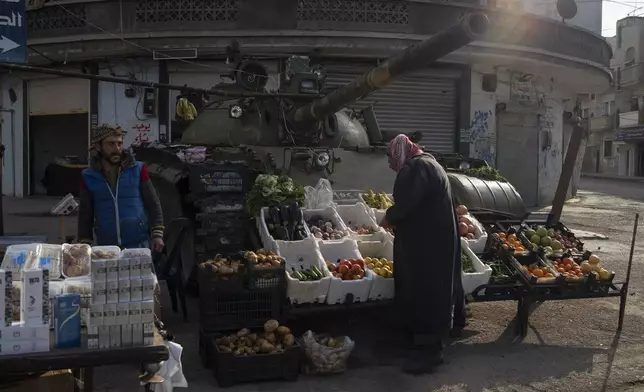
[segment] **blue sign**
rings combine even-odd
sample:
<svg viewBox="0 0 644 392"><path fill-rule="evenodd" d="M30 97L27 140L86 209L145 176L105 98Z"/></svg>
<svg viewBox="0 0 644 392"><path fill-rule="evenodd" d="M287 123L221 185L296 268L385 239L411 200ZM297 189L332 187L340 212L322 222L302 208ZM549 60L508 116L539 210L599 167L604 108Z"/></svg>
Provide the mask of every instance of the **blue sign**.
<svg viewBox="0 0 644 392"><path fill-rule="evenodd" d="M23 63L27 63L27 20L25 0L0 0L0 61L4 62Z"/></svg>
<svg viewBox="0 0 644 392"><path fill-rule="evenodd" d="M615 140L619 141L639 140L644 139L644 127L634 127L632 128L621 128L616 130L615 135Z"/></svg>

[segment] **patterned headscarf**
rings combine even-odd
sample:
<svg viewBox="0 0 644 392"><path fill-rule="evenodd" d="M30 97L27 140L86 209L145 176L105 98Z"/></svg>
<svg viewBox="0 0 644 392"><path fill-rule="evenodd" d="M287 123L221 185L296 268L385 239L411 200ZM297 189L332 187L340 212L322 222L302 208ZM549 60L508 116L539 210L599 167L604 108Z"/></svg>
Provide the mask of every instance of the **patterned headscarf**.
<svg viewBox="0 0 644 392"><path fill-rule="evenodd" d="M389 142L387 149L387 155L392 159L392 168L397 172L399 171L408 159L418 155L423 154L423 150L418 145L414 143L404 134L399 134Z"/></svg>
<svg viewBox="0 0 644 392"><path fill-rule="evenodd" d="M123 136L125 133L123 129L119 126L114 126L107 124L103 124L99 126L94 132L91 139L90 154L93 157L99 156L98 155L97 145L101 143L101 141L110 136Z"/></svg>

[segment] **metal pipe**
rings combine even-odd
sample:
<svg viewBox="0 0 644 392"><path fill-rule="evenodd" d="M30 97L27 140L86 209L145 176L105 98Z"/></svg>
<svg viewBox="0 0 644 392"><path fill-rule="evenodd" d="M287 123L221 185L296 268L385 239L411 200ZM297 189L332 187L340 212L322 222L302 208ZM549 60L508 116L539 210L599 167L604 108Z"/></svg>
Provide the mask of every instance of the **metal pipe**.
<svg viewBox="0 0 644 392"><path fill-rule="evenodd" d="M296 123L304 125L323 120L329 115L333 114L348 104L386 86L395 78L421 69L450 53L482 37L488 31L489 21L486 15L480 12L476 12L467 15L454 25L434 35L430 38L408 48L404 51L357 78L347 85L339 88L330 94L296 110L294 117Z"/></svg>
<svg viewBox="0 0 644 392"><path fill-rule="evenodd" d="M297 98L316 98L322 96L313 94L285 93L254 92L250 91L211 89L198 88L160 83L156 82L114 77L110 76L95 75L83 73L58 70L49 68L39 67L12 63L0 62L0 69L6 69L12 71L45 74L64 77L85 79L90 80L96 80L105 82L139 86L170 90L196 92L228 98L234 99L239 98L265 98L274 97Z"/></svg>
<svg viewBox="0 0 644 392"><path fill-rule="evenodd" d="M2 170L0 170L0 236L5 236L4 225L4 217L3 198L4 194L3 189L4 167L4 158L6 150L4 145L0 145L1 153L0 151L0 156L2 160ZM15 197L15 132L14 117L15 113L13 109L0 108L0 112L7 112L11 114L11 145L12 167L12 174L13 192Z"/></svg>
<svg viewBox="0 0 644 392"><path fill-rule="evenodd" d="M15 197L16 191L16 183L15 174L16 170L15 161L15 150L16 152L15 145L15 110L13 109L0 108L0 112L10 113L11 125L11 131L10 137L11 143L10 148L11 146L12 168L13 172L12 173L12 181L13 193Z"/></svg>

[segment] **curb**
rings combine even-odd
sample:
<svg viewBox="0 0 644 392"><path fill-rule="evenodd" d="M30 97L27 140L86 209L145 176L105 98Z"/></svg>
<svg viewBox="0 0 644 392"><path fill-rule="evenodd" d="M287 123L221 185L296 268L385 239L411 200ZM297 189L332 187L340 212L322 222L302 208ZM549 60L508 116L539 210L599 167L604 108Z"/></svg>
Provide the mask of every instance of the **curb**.
<svg viewBox="0 0 644 392"><path fill-rule="evenodd" d="M581 173L581 177L590 178L609 180L620 181L630 182L637 183L644 183L644 177L636 177L624 176L612 175L596 173Z"/></svg>

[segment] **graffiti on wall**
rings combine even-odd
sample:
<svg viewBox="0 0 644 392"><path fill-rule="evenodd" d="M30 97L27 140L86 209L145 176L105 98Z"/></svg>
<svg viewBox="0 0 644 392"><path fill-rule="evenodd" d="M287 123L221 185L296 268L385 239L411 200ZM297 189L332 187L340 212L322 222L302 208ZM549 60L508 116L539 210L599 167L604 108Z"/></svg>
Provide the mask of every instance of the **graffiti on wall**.
<svg viewBox="0 0 644 392"><path fill-rule="evenodd" d="M135 125L131 128L134 134L134 139L133 137L132 145L138 146L144 143L147 143L151 141L150 137L149 137L151 130L150 124L139 123Z"/></svg>
<svg viewBox="0 0 644 392"><path fill-rule="evenodd" d="M467 131L470 147L470 157L484 160L494 166L496 155L496 141L495 132L489 125L492 114L492 110L480 110L476 109L474 113L473 119Z"/></svg>

